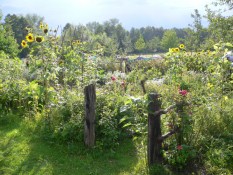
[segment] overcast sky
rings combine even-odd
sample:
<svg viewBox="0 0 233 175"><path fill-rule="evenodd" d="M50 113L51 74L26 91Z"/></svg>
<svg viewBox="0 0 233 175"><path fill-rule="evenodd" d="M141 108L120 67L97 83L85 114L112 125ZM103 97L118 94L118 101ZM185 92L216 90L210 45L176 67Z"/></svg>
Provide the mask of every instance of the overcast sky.
<svg viewBox="0 0 233 175"><path fill-rule="evenodd" d="M210 4L214 0L0 0L0 8L4 16L8 14L22 14L35 13L41 16L45 17L45 21L51 26L56 26L60 25L64 27L67 22L74 24L87 24L85 23L96 21L101 23L112 18L117 18L126 29L130 29L132 27L136 27L136 28L149 26L169 28L177 27L178 28L188 27L193 21L190 16L194 11L194 9L198 9L201 14L204 14L206 4Z"/></svg>

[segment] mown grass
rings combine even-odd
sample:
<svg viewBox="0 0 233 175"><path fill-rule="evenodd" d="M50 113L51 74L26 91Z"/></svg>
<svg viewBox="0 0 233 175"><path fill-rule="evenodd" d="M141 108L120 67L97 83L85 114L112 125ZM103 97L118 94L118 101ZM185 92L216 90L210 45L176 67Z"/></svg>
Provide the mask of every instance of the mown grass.
<svg viewBox="0 0 233 175"><path fill-rule="evenodd" d="M32 126L28 126L30 123L19 116L12 114L8 114L6 115L0 115L0 175L76 175L139 175L148 174L148 171L145 160L146 146L138 142L134 142L130 139L121 141L119 146L115 149L86 149L82 143L71 143L61 144L53 142L50 140L44 140L41 136L41 134L32 129L33 123ZM174 174L165 167L160 166L155 166L151 174Z"/></svg>
<svg viewBox="0 0 233 175"><path fill-rule="evenodd" d="M121 142L121 146L117 147L116 150L107 150L103 151L99 150L89 150L85 148L83 144L73 143L65 144L51 143L40 138L36 133L30 132L27 128L23 119L18 119L16 120L11 120L5 121L1 120L0 129L0 174L8 175L9 174L15 175L22 174L51 174L60 175L71 174L89 175L93 174L97 175L99 174L103 175L114 174L131 174L131 172L138 161L136 149L132 141L128 140ZM8 116L9 119L14 116Z"/></svg>

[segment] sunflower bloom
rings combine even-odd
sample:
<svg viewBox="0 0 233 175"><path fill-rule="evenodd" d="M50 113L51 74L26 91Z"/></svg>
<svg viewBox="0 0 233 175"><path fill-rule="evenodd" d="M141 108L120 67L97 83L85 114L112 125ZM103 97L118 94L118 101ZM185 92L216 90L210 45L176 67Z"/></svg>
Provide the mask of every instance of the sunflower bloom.
<svg viewBox="0 0 233 175"><path fill-rule="evenodd" d="M176 52L175 48L172 48L171 50L172 52Z"/></svg>
<svg viewBox="0 0 233 175"><path fill-rule="evenodd" d="M184 49L185 45L184 47L184 44L180 44L179 47L180 49Z"/></svg>
<svg viewBox="0 0 233 175"><path fill-rule="evenodd" d="M44 37L42 36L36 36L35 41L39 43L44 41Z"/></svg>
<svg viewBox="0 0 233 175"><path fill-rule="evenodd" d="M41 28L39 29L43 29L44 27L42 23L41 23L39 27Z"/></svg>
<svg viewBox="0 0 233 175"><path fill-rule="evenodd" d="M28 33L27 37L26 35L26 40L29 42L33 42L34 41L34 37L32 33Z"/></svg>
<svg viewBox="0 0 233 175"><path fill-rule="evenodd" d="M27 42L24 40L22 40L21 45L23 48L27 47Z"/></svg>
<svg viewBox="0 0 233 175"><path fill-rule="evenodd" d="M181 50L178 48L174 48L175 50L175 52L179 52Z"/></svg>
<svg viewBox="0 0 233 175"><path fill-rule="evenodd" d="M44 28L43 31L46 35L48 32L48 28Z"/></svg>

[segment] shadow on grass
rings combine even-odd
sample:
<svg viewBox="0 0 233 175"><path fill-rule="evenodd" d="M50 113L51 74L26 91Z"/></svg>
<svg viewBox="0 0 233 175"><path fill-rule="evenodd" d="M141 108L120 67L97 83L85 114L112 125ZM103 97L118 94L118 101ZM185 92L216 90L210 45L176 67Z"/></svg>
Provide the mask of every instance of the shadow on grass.
<svg viewBox="0 0 233 175"><path fill-rule="evenodd" d="M122 141L118 147L114 150L104 150L102 151L94 149L87 150L83 144L73 143L62 145L45 142L33 132L29 132L24 128L24 124L20 124L20 120L16 122L9 123L6 125L0 125L0 137L2 138L0 141L0 174L10 174L14 175L23 174L39 174L70 175L100 175L129 174L133 170L134 166L138 162L137 153L134 143L130 140Z"/></svg>
<svg viewBox="0 0 233 175"><path fill-rule="evenodd" d="M30 143L30 151L29 153L14 172L13 174L52 174L61 175L59 174L89 175L93 174L94 175L101 174L99 175L110 174L118 174L123 171L129 171L137 161L137 159L133 143L129 141L124 142L117 148L115 152L108 150L105 152L101 151L90 150L86 150L83 146L76 144L63 145L49 144L44 143L38 140L34 140L34 141Z"/></svg>

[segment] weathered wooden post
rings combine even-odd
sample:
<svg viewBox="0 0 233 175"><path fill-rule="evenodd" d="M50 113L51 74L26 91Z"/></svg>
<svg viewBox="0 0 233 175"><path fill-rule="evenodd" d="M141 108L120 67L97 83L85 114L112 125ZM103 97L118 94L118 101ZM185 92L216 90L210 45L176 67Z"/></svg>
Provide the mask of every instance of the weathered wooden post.
<svg viewBox="0 0 233 175"><path fill-rule="evenodd" d="M149 102L148 107L149 112L148 117L148 153L147 151L148 157L148 165L150 166L156 163L161 163L162 161L162 152L161 154L162 146L162 141L160 140L161 136L161 122L160 115L161 107L161 103L159 99L159 94L155 93L150 93L148 97Z"/></svg>
<svg viewBox="0 0 233 175"><path fill-rule="evenodd" d="M85 102L85 114L84 139L85 145L88 147L93 147L95 143L95 114L96 98L96 94L95 85L91 84L92 85L89 85L84 88Z"/></svg>

